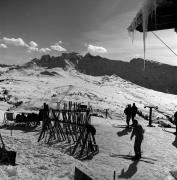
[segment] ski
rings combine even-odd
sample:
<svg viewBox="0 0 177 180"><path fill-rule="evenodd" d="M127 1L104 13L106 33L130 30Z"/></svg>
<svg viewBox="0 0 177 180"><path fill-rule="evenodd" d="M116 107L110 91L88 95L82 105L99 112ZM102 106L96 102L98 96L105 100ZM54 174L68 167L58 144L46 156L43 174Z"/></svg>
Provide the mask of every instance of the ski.
<svg viewBox="0 0 177 180"><path fill-rule="evenodd" d="M112 127L117 128L127 128L127 125L117 125L113 124ZM130 126L129 128L131 128Z"/></svg>
<svg viewBox="0 0 177 180"><path fill-rule="evenodd" d="M120 155L112 153L112 154L109 155L112 157L121 157L119 158L123 157L122 158L132 159L135 157L132 155ZM151 157L142 156L140 160L142 159L145 160L158 161L156 159L150 158Z"/></svg>
<svg viewBox="0 0 177 180"><path fill-rule="evenodd" d="M175 135L175 132L169 131L163 128L162 130L164 131Z"/></svg>
<svg viewBox="0 0 177 180"><path fill-rule="evenodd" d="M136 162L140 162L138 161L143 162L151 164L154 164L154 161L151 161L147 159L147 160L142 158L140 159L134 159L133 155L132 157L127 157L129 156L125 157L127 156L118 156L116 157L120 158L133 161Z"/></svg>

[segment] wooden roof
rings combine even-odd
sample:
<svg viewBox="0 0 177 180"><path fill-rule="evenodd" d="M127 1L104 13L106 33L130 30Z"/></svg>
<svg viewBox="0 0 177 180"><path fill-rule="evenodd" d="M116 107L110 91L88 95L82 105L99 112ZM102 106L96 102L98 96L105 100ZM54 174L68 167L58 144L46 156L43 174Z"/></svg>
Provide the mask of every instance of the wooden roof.
<svg viewBox="0 0 177 180"><path fill-rule="evenodd" d="M156 16L155 13L150 13L148 17L147 31L152 31L168 29L174 28L176 32L177 28L177 0L164 0L164 4L163 1L156 9ZM133 31L136 30L142 32L143 32L143 20L142 9L140 9L130 26L128 28L129 31Z"/></svg>

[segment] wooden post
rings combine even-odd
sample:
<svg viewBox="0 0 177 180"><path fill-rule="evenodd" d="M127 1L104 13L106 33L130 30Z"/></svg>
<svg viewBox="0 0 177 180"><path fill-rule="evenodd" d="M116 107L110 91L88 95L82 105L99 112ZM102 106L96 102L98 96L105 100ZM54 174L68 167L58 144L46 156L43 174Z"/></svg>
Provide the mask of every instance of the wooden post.
<svg viewBox="0 0 177 180"><path fill-rule="evenodd" d="M11 124L11 136L12 136L13 124Z"/></svg>
<svg viewBox="0 0 177 180"><path fill-rule="evenodd" d="M149 111L150 109L149 114L149 125L151 128L152 124L152 107L149 107Z"/></svg>
<svg viewBox="0 0 177 180"><path fill-rule="evenodd" d="M152 127L152 110L154 109L158 109L158 107L154 106L146 106L143 108L147 108L145 107L149 108L149 125L147 126Z"/></svg>
<svg viewBox="0 0 177 180"><path fill-rule="evenodd" d="M113 180L115 180L116 176L116 171L114 171Z"/></svg>
<svg viewBox="0 0 177 180"><path fill-rule="evenodd" d="M106 109L106 120L108 116L108 109Z"/></svg>

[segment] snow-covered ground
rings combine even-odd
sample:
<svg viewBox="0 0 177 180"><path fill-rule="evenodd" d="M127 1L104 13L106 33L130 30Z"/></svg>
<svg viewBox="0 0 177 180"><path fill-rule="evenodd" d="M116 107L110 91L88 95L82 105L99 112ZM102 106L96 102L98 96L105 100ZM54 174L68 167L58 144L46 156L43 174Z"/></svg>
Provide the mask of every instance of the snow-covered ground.
<svg viewBox="0 0 177 180"><path fill-rule="evenodd" d="M3 122L3 114L9 107L15 112L22 111L37 110L42 106L43 102L48 102L52 107L56 106L56 102L62 100L67 101L71 100L91 105L94 109L108 110L112 119L92 117L92 124L94 124L97 130L96 139L100 152L90 160L80 162L72 157L62 153L62 147L58 145L49 146L36 142L40 131L40 127L32 131L14 130L11 137L10 131L6 129L1 129L0 131L7 147L17 151L16 166L14 168L15 173L10 178L10 173L8 173L7 166L1 166L0 171L2 179L49 179L72 180L74 175L74 167L76 166L96 180L113 180L113 171L116 171L116 179L152 180L159 179L169 180L173 178L168 171L173 170L177 170L177 143L173 134L164 131L156 123L155 127L147 127L148 122L138 116L136 117L145 129L145 136L143 144L143 154L144 158L140 161L136 162L124 158L120 155L133 155L133 141L130 141L130 132L119 126L125 124L125 117L123 114L123 110L127 104L135 102L137 106L144 114L148 114L148 109L143 106L150 105L158 106L160 111L172 116L177 105L177 96L158 92L140 87L115 76L94 77L82 74L72 69L65 71L59 68L51 69L37 68L29 69L13 70L0 76L1 83L0 92L2 97L5 88L8 92L8 102L0 101L0 121ZM17 108L12 107L11 103L22 101L23 103ZM39 74L45 71L50 71L56 75L53 76ZM154 112L153 119L157 117L165 119L164 115ZM176 130L171 127L170 131Z"/></svg>

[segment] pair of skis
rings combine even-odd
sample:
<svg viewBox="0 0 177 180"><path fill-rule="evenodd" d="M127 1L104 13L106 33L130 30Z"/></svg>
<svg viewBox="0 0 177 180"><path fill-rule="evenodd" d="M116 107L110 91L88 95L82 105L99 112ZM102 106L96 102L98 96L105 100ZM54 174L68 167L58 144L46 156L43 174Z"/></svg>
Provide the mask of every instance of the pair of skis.
<svg viewBox="0 0 177 180"><path fill-rule="evenodd" d="M129 160L135 161L139 161L147 163L154 164L156 160L157 162L157 160L152 158L143 156L140 158L138 159L134 157L136 156L128 155L121 155L112 153L111 155L110 153L110 157L116 157Z"/></svg>

